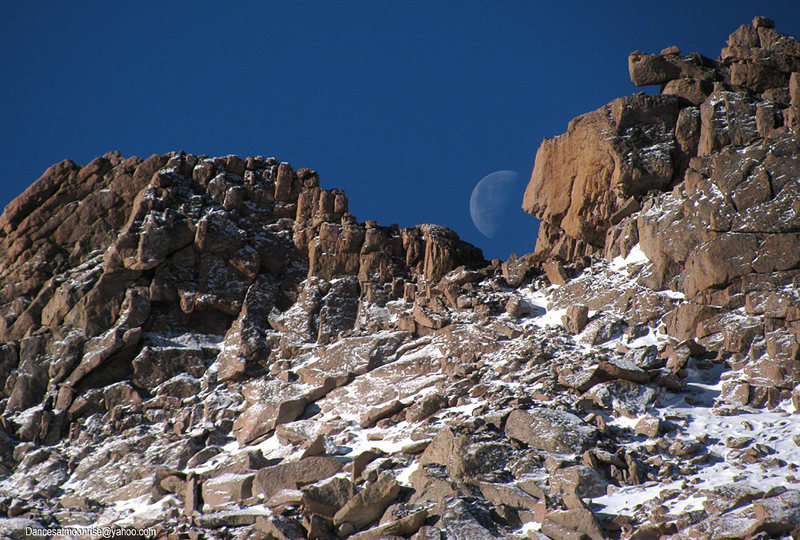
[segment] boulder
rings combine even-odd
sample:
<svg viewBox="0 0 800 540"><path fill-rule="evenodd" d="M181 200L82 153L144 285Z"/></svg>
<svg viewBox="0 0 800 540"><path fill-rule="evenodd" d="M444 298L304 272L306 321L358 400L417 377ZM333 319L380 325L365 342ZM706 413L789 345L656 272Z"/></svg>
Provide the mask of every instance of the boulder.
<svg viewBox="0 0 800 540"><path fill-rule="evenodd" d="M645 436L651 438L656 438L660 434L661 428L661 423L659 418L651 416L645 416L639 419L634 427L634 431L636 434Z"/></svg>
<svg viewBox="0 0 800 540"><path fill-rule="evenodd" d="M557 469L550 477L549 482L551 493L574 494L581 498L590 498L602 496L606 494L608 483L598 472L591 468L584 465L578 465L569 467Z"/></svg>
<svg viewBox="0 0 800 540"><path fill-rule="evenodd" d="M400 486L394 476L389 473L383 473L376 481L368 484L363 490L354 496L335 514L333 521L336 527L348 522L358 530L379 519L386 509L396 498L400 490Z"/></svg>
<svg viewBox="0 0 800 540"><path fill-rule="evenodd" d="M307 511L325 516L331 518L355 495L355 489L352 482L348 479L336 476L332 478L303 487L302 502Z"/></svg>
<svg viewBox="0 0 800 540"><path fill-rule="evenodd" d="M440 521L436 524L443 531L446 538L467 538L475 540L489 540L497 538L497 531L496 526L489 516L489 511L478 502L469 502L462 498L456 498L443 501L440 506Z"/></svg>
<svg viewBox="0 0 800 540"><path fill-rule="evenodd" d="M390 521L381 520L381 525L356 534L350 537L355 540L378 540L389 537L395 536L404 538L415 534L423 526L428 515L428 511L423 508L416 508L406 515Z"/></svg>
<svg viewBox="0 0 800 540"><path fill-rule="evenodd" d="M480 482L478 485L482 495L489 501L497 507L504 505L511 507L533 511L539 502L538 498L534 497L516 485L510 484L500 484L485 482Z"/></svg>
<svg viewBox="0 0 800 540"><path fill-rule="evenodd" d="M513 450L507 443L485 437L471 437L466 434L460 434L450 429L444 429L437 434L419 458L420 465L439 464L446 467L447 475L454 480L460 480L503 469L509 461Z"/></svg>
<svg viewBox="0 0 800 540"><path fill-rule="evenodd" d="M698 155L703 156L708 155L728 145L743 146L757 139L759 134L754 121L756 110L755 101L744 92L722 91L714 91L700 106L700 116L701 122Z"/></svg>
<svg viewBox="0 0 800 540"><path fill-rule="evenodd" d="M638 383L646 383L650 381L650 375L643 369L632 362L622 358L613 358L606 360L599 360L599 367L612 379L623 379Z"/></svg>
<svg viewBox="0 0 800 540"><path fill-rule="evenodd" d="M206 506L212 509L215 509L240 503L252 496L254 474L241 475L237 474L226 474L208 480L202 483L202 499Z"/></svg>
<svg viewBox="0 0 800 540"><path fill-rule="evenodd" d="M186 348L172 348L145 346L133 360L133 382L140 387L149 390L153 390L163 383L181 374L186 374L196 378L202 377L206 370L205 353L201 350Z"/></svg>
<svg viewBox="0 0 800 540"><path fill-rule="evenodd" d="M324 381L322 385L314 386L288 383L277 379L265 381L254 381L246 385L243 392L248 404L243 413L234 421L233 430L238 442L244 445L273 430L278 425L296 420L303 412L308 403L320 397L333 388L333 381Z"/></svg>
<svg viewBox="0 0 800 540"><path fill-rule="evenodd" d="M640 414L645 412L647 408L657 397L658 390L649 385L643 385L627 380L618 379L597 384L587 391L586 395L592 399L597 405L625 414Z"/></svg>
<svg viewBox="0 0 800 540"><path fill-rule="evenodd" d="M800 522L800 491L794 490L789 490L776 496L763 499L754 504L755 517L758 521L758 530L773 536L780 536L796 529Z"/></svg>
<svg viewBox="0 0 800 540"><path fill-rule="evenodd" d="M567 454L584 452L598 441L599 434L596 429L588 425L578 417L571 413L555 409L536 408L528 411L518 410L512 411L508 418L505 428L506 435L539 450Z"/></svg>
<svg viewBox="0 0 800 540"><path fill-rule="evenodd" d="M554 285L563 285L570 279L562 262L557 260L551 260L541 265L550 283Z"/></svg>
<svg viewBox="0 0 800 540"><path fill-rule="evenodd" d="M299 461L283 463L260 469L255 475L253 482L253 493L260 494L267 500L283 488L298 489L304 485L311 484L329 478L342 470L342 465L337 459L330 457L309 457Z"/></svg>
<svg viewBox="0 0 800 540"><path fill-rule="evenodd" d="M410 500L413 503L423 504L427 502L441 502L451 498L471 495L471 491L460 483L451 481L441 466L435 465L429 465L427 466L421 466L411 474L410 481L414 490L414 493Z"/></svg>
<svg viewBox="0 0 800 540"><path fill-rule="evenodd" d="M661 94L670 95L675 95L685 99L695 105L701 105L712 92L713 86L710 81L690 78L681 78L668 81L664 86Z"/></svg>
<svg viewBox="0 0 800 540"><path fill-rule="evenodd" d="M609 313L602 313L594 317L587 323L580 340L595 346L607 342L621 334L627 325L623 320Z"/></svg>
<svg viewBox="0 0 800 540"><path fill-rule="evenodd" d="M279 515L273 515L268 517L261 516L257 517L254 524L256 529L265 533L271 538L279 540L293 540L304 536L302 528L296 520Z"/></svg>
<svg viewBox="0 0 800 540"><path fill-rule="evenodd" d="M547 513L544 518L541 525L541 531L551 538L584 538L588 537L592 540L599 540L607 537L603 532L598 523L596 518L590 510L583 508L577 508L568 510L553 510Z"/></svg>
<svg viewBox="0 0 800 540"><path fill-rule="evenodd" d="M588 323L588 314L589 310L587 306L581 305L573 305L568 307L565 314L562 318L562 325L566 331L573 335L581 333Z"/></svg>

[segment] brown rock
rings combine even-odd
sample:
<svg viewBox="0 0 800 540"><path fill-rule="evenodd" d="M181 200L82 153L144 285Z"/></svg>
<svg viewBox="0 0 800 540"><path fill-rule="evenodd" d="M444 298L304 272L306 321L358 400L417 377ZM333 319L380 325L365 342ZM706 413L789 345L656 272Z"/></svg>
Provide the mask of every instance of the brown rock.
<svg viewBox="0 0 800 540"><path fill-rule="evenodd" d="M597 405L629 416L644 413L648 407L656 398L658 394L657 389L650 385L644 385L621 379L598 383L586 392L586 396L592 399Z"/></svg>
<svg viewBox="0 0 800 540"><path fill-rule="evenodd" d="M442 529L444 538L468 538L472 540L490 540L497 537L494 533L489 513L468 505L465 499L444 500L438 507L441 518L437 523L438 528Z"/></svg>
<svg viewBox="0 0 800 540"><path fill-rule="evenodd" d="M775 24L775 21L766 17L762 16L755 16L752 22L752 26L756 28L774 28Z"/></svg>
<svg viewBox="0 0 800 540"><path fill-rule="evenodd" d="M446 315L438 314L428 307L416 303L413 310L414 321L421 326L430 329L439 329L449 324L449 319Z"/></svg>
<svg viewBox="0 0 800 540"><path fill-rule="evenodd" d="M518 318L530 313L532 309L530 305L528 305L526 301L517 296L511 296L505 306L505 310L511 317Z"/></svg>
<svg viewBox="0 0 800 540"><path fill-rule="evenodd" d="M793 107L800 107L800 73L795 72L791 74L789 82L789 88L790 102Z"/></svg>
<svg viewBox="0 0 800 540"><path fill-rule="evenodd" d="M289 163L283 162L279 164L275 185L275 189L274 200L280 202L288 202L292 200L292 193L294 189L294 173Z"/></svg>
<svg viewBox="0 0 800 540"><path fill-rule="evenodd" d="M607 374L609 378L616 379L623 379L639 383L648 383L650 380L650 375L645 371L631 362L622 358L613 358L609 360L599 360L599 367Z"/></svg>
<svg viewBox="0 0 800 540"><path fill-rule="evenodd" d="M311 396L307 388L277 380L271 380L263 383L258 382L251 384L252 397L248 401L249 405L241 415L235 421L233 427L234 433L240 444L244 445L273 430L277 425L295 420L305 409Z"/></svg>
<svg viewBox="0 0 800 540"><path fill-rule="evenodd" d="M498 484L486 482L479 482L478 486L483 496L498 508L502 505L534 511L539 499L529 494L515 485L507 484Z"/></svg>
<svg viewBox="0 0 800 540"><path fill-rule="evenodd" d="M230 254L235 252L242 247L243 241L243 231L239 230L233 222L224 215L209 215L200 220L197 226L194 241L195 246L201 251L213 253L226 253Z"/></svg>
<svg viewBox="0 0 800 540"><path fill-rule="evenodd" d="M713 89L712 85L709 81L685 78L671 80L665 84L661 94L668 95L675 95L683 98L695 105L699 105L704 102Z"/></svg>
<svg viewBox="0 0 800 540"><path fill-rule="evenodd" d="M220 463L213 471L208 473L209 476L217 476L225 474L248 474L255 470L265 467L268 463L260 450L251 450L238 453L229 457ZM206 447L206 449L217 450L211 456L218 454L220 449L213 447Z"/></svg>
<svg viewBox="0 0 800 540"><path fill-rule="evenodd" d="M349 538L356 540L381 540L385 538L397 537L404 538L414 534L423 526L428 515L427 509L419 509L409 514L396 520L385 522L378 526L356 534Z"/></svg>
<svg viewBox="0 0 800 540"><path fill-rule="evenodd" d="M362 428L368 428L373 426L380 420L394 415L403 410L405 406L399 399L394 401L369 410L362 414L359 422Z"/></svg>
<svg viewBox="0 0 800 540"><path fill-rule="evenodd" d="M201 496L201 486L196 476L190 473L186 480L184 494L183 498L184 502L184 514L191 517L195 512L199 511Z"/></svg>
<svg viewBox="0 0 800 540"><path fill-rule="evenodd" d="M608 483L598 472L591 468L584 465L577 465L558 469L549 476L550 493L557 493L574 494L581 498L591 498L605 495Z"/></svg>
<svg viewBox="0 0 800 540"><path fill-rule="evenodd" d="M675 129L675 138L682 152L689 158L696 156L699 142L701 122L700 121L700 110L696 107L685 107L679 113Z"/></svg>
<svg viewBox="0 0 800 540"><path fill-rule="evenodd" d="M397 349L406 334L399 332L376 335L348 337L326 347L317 354L318 359L308 363L296 371L302 380L309 384L324 384L328 381L336 386L340 386L350 381L353 377L364 374L388 361Z"/></svg>
<svg viewBox="0 0 800 540"><path fill-rule="evenodd" d="M242 502L252 496L252 491L254 474L241 475L235 474L228 474L207 480L202 485L202 500L209 508L214 509Z"/></svg>
<svg viewBox="0 0 800 540"><path fill-rule="evenodd" d="M355 532L354 528L348 523L345 524L336 531L332 520L324 516L317 514L304 514L302 522L303 527L306 531L306 537L313 539L318 539L329 538L335 531L338 536L347 537Z"/></svg>
<svg viewBox="0 0 800 540"><path fill-rule="evenodd" d="M673 132L683 99L675 96L637 96L618 99L598 110L584 115L570 122L567 133L543 142L538 151L532 176L525 193L522 207L548 224L540 230L536 253L559 242L554 238L540 246L543 238L549 234L564 235L597 249L603 247L610 218L630 196L641 195L651 189L665 189L676 171L670 152L674 144ZM644 145L654 150L646 155L639 152ZM576 255L573 249L572 253L560 255L571 259ZM633 139L643 141L634 148ZM615 192L620 192L625 196L620 200Z"/></svg>
<svg viewBox="0 0 800 540"><path fill-rule="evenodd" d="M405 417L407 422L416 423L422 421L446 407L448 403L446 399L438 393L428 395L411 405L406 411Z"/></svg>
<svg viewBox="0 0 800 540"><path fill-rule="evenodd" d="M641 203L634 197L630 197L623 203L622 203L620 208L612 214L609 220L612 225L615 225L619 223L624 219L641 209ZM680 114L678 123L680 123ZM681 112L682 115L683 110Z"/></svg>
<svg viewBox="0 0 800 540"><path fill-rule="evenodd" d="M425 246L424 251L423 270L425 278L432 282L437 282L452 269L462 265L472 268L483 266L484 261L482 251L460 240L457 234L448 228L436 225L423 225L419 226Z"/></svg>
<svg viewBox="0 0 800 540"><path fill-rule="evenodd" d="M253 482L253 493L263 495L266 500L282 489L296 489L307 484L311 484L332 476L342 470L342 464L334 458L328 457L310 457L300 461L284 463L260 469L255 475Z"/></svg>
<svg viewBox="0 0 800 540"><path fill-rule="evenodd" d="M389 473L383 473L376 481L367 485L364 490L353 497L336 513L333 520L335 525L338 526L346 522L351 524L358 529L362 528L379 519L386 509L395 499L399 493L400 487L396 479Z"/></svg>
<svg viewBox="0 0 800 540"><path fill-rule="evenodd" d="M519 287L528 276L534 272L535 264L533 254L527 254L519 257L515 254L511 254L508 259L501 264L501 271L509 286L514 288Z"/></svg>
<svg viewBox="0 0 800 540"><path fill-rule="evenodd" d="M299 489L282 489L265 501L265 506L271 509L275 509L287 506L294 506L299 507L303 502L303 492Z"/></svg>
<svg viewBox="0 0 800 540"><path fill-rule="evenodd" d="M657 417L645 416L638 421L634 427L634 432L638 435L642 435L653 439L659 435L661 427L660 419Z"/></svg>
<svg viewBox="0 0 800 540"><path fill-rule="evenodd" d="M562 285L566 283L569 278L562 262L555 260L551 260L542 265L546 275L551 284L558 285Z"/></svg>
<svg viewBox="0 0 800 540"><path fill-rule="evenodd" d="M381 457L385 454L377 449L372 450L368 450L361 453L354 457L352 463L351 468L352 478L353 482L357 482L368 465L377 458Z"/></svg>
<svg viewBox="0 0 800 540"><path fill-rule="evenodd" d="M468 492L460 484L451 481L443 475L428 470L424 467L420 467L410 475L410 479L414 492L410 500L413 503L423 503L427 501L440 502L448 498L466 496L468 496Z"/></svg>
<svg viewBox="0 0 800 540"><path fill-rule="evenodd" d="M71 183L81 168L71 160L65 160L52 166L21 195L8 205L0 218L0 229L7 234L11 233L18 224L35 210L42 207L43 203L52 197L62 185Z"/></svg>
<svg viewBox="0 0 800 540"><path fill-rule="evenodd" d="M528 411L516 410L510 414L506 423L505 431L508 436L521 441L536 449L559 453L577 453L585 451L597 441L598 435L597 431L573 414L559 410L539 408Z"/></svg>
<svg viewBox="0 0 800 540"><path fill-rule="evenodd" d="M202 377L206 369L203 352L199 350L182 348L152 348L146 345L132 361L134 372L133 381L140 387L152 390L157 386L177 375L185 373L197 378Z"/></svg>
<svg viewBox="0 0 800 540"><path fill-rule="evenodd" d="M302 501L307 511L317 514L332 518L340 508L344 506L346 502L355 495L355 489L352 482L346 478L338 477L334 477L305 487L304 486L303 491Z"/></svg>
<svg viewBox="0 0 800 540"><path fill-rule="evenodd" d="M648 55L638 51L630 54L628 60L629 73L631 81L637 86L661 85L666 83L681 76L681 70L678 64L674 63L660 55Z"/></svg>
<svg viewBox="0 0 800 540"><path fill-rule="evenodd" d="M303 532L296 520L278 515L273 515L268 517L258 516L255 521L255 528L267 534L270 538L274 538L278 540L292 540L303 537Z"/></svg>
<svg viewBox="0 0 800 540"><path fill-rule="evenodd" d="M748 25L742 25L730 35L727 41L728 47L742 47L749 48L760 47L758 32L754 26Z"/></svg>
<svg viewBox="0 0 800 540"><path fill-rule="evenodd" d="M747 405L750 400L750 386L747 382L739 381L724 381L722 385L721 398L724 402L732 405L743 406Z"/></svg>
<svg viewBox="0 0 800 540"><path fill-rule="evenodd" d="M412 540L441 540L441 530L431 526L423 526L416 534L411 537Z"/></svg>
<svg viewBox="0 0 800 540"><path fill-rule="evenodd" d="M622 333L626 325L624 321L615 316L608 313L603 313L598 316L593 317L584 330L581 341L594 345L598 345L607 342Z"/></svg>
<svg viewBox="0 0 800 540"><path fill-rule="evenodd" d="M789 490L776 496L763 499L755 503L754 507L755 513L755 518L759 521L758 530L763 531L772 536L778 536L783 535L796 528L800 522L800 492L796 490Z"/></svg>
<svg viewBox="0 0 800 540"><path fill-rule="evenodd" d="M138 342L141 332L140 328L129 330L123 327L115 326L100 337L90 339L84 349L84 355L79 364L64 381L66 385L74 387L87 376L102 366L104 362L127 346L129 349Z"/></svg>
<svg viewBox="0 0 800 540"><path fill-rule="evenodd" d="M595 385L608 380L608 374L597 365L580 368L575 370L567 369L559 369L558 382L566 387L573 388L582 392L588 390Z"/></svg>
<svg viewBox="0 0 800 540"><path fill-rule="evenodd" d="M704 509L710 514L721 514L740 507L754 500L763 497L765 491L741 481L703 491L707 498L703 503Z"/></svg>
<svg viewBox="0 0 800 540"><path fill-rule="evenodd" d="M541 528L542 532L552 538L576 538L587 537L593 540L598 540L606 538L595 517L590 510L577 508L569 510L552 510L546 514L542 523Z"/></svg>
<svg viewBox="0 0 800 540"><path fill-rule="evenodd" d="M713 153L728 145L736 145L743 146L759 138L757 127L752 120L756 114L755 102L744 92L736 92L714 91L700 106L700 113L701 123L698 155L703 156Z"/></svg>
<svg viewBox="0 0 800 540"><path fill-rule="evenodd" d="M771 104L767 103L758 103L756 110L756 124L758 132L761 137L768 137L772 131L776 126L777 120L775 107Z"/></svg>
<svg viewBox="0 0 800 540"><path fill-rule="evenodd" d="M684 291L687 297L692 297L698 292L713 287L720 287L728 284L735 278L750 272L752 265L752 254L756 252L758 244L756 236L745 234L732 235L722 234L712 236L709 241L691 254L686 263L686 278L684 282Z"/></svg>
<svg viewBox="0 0 800 540"><path fill-rule="evenodd" d="M444 429L436 435L419 458L420 465L436 464L445 465L449 477L455 480L459 480L502 469L508 462L512 449L506 444L498 441L474 439L465 434L460 434L451 429Z"/></svg>

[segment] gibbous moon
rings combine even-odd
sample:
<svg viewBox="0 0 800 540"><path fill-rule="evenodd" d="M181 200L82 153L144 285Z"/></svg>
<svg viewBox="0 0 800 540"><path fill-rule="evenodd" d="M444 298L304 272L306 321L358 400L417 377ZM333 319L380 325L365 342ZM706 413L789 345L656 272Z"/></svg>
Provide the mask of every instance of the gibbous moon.
<svg viewBox="0 0 800 540"><path fill-rule="evenodd" d="M519 174L515 171L501 170L489 174L479 181L473 190L470 199L470 214L473 222L479 231L488 238L495 238L512 223L516 215L522 213L521 206L524 186Z"/></svg>

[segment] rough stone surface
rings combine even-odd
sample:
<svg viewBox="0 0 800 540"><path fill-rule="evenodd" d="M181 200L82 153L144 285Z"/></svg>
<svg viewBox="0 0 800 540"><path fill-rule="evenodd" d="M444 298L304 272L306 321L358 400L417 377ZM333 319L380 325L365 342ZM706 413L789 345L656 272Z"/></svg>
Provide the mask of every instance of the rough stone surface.
<svg viewBox="0 0 800 540"><path fill-rule="evenodd" d="M506 422L505 431L508 436L525 443L534 448L559 453L577 453L585 451L597 440L598 434L596 430L571 413L563 411L541 408L536 410L524 411L518 410L511 413Z"/></svg>
<svg viewBox="0 0 800 540"><path fill-rule="evenodd" d="M716 61L671 45L657 54L632 53L628 64L636 84L660 85L660 95L630 95L572 121L565 134L542 143L523 205L542 219L536 252L492 262L446 227L427 224L403 229L354 218L343 191L321 187L318 172L261 156L216 158L176 152L143 160L109 153L82 167L68 160L53 166L0 215L0 537L25 537L25 527L83 525L154 528L156 536L183 538L538 538L783 537L798 532L800 439L796 411L800 406L800 145L798 141L800 44L758 16L735 31Z"/></svg>

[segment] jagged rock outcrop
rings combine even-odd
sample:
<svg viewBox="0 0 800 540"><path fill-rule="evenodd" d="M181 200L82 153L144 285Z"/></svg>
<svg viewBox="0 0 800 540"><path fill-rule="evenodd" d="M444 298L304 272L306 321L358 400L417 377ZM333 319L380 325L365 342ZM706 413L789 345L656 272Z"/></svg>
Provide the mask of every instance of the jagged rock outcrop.
<svg viewBox="0 0 800 540"><path fill-rule="evenodd" d="M675 126L684 101L676 96L653 96L638 95L619 99L600 109L577 118L570 122L567 133L551 140L544 140L537 153L533 174L525 193L523 208L541 219L542 224L537 242L537 251L560 256L568 260L593 253L602 248L608 226L636 209L634 200L651 190L666 189L678 172L676 165L683 157L674 137Z"/></svg>
<svg viewBox="0 0 800 540"><path fill-rule="evenodd" d="M355 220L342 190L321 188L315 171L260 157L209 157L177 153L140 160L110 153L82 167L68 161L53 166L0 216L0 535L24 538L30 529L86 525L136 528L166 538L600 538L798 536L800 412L800 253L797 41L775 32L769 19L737 29L717 62L669 47L656 56L633 52L628 63L635 84L662 84L661 95L625 97L571 122L566 135L542 143L524 205L544 219L536 253L490 262L445 226L425 225L403 229Z"/></svg>
<svg viewBox="0 0 800 540"><path fill-rule="evenodd" d="M542 142L523 206L543 220L536 250L540 257L552 256L575 261L588 254L601 253L608 259L627 254L637 242L649 262L637 281L647 289L669 289L684 294L686 301L676 305L666 320L668 333L679 339L694 339L736 367L739 374L726 383L726 396L735 403L761 405L786 399L798 382L799 358L793 345L800 337L793 307L798 301L795 289L800 278L800 217L800 138L795 120L800 63L800 44L794 38L777 33L768 19L759 18L733 32L716 62L695 53L682 57L674 47L653 55L635 52L628 57L631 80L639 86L662 84L661 95L620 98L609 105L572 121L566 134ZM644 292L633 296L638 304L648 294ZM631 118L626 132L621 114ZM777 341L785 345L767 348L765 343ZM613 300L606 298L599 303L607 305ZM762 315L771 319L765 326Z"/></svg>
<svg viewBox="0 0 800 540"><path fill-rule="evenodd" d="M665 49L661 54L630 53L629 62L630 79L638 86L663 85L659 96L637 95L618 99L606 106L572 120L565 134L543 142L538 151L534 170L523 201L523 209L543 220L535 252L570 260L589 254L603 252L608 228L639 209L643 196L652 190L666 191L682 181L688 173L690 159L695 156L710 156L729 146L742 147L765 137L777 137L797 128L797 106L797 83L800 70L800 46L794 38L777 33L767 20L757 19L753 26L745 25L732 34L717 61L693 53L682 57L676 48Z"/></svg>
<svg viewBox="0 0 800 540"><path fill-rule="evenodd" d="M312 169L294 169L273 159L228 157L211 159L182 154L125 159L112 152L81 168L68 160L51 168L3 213L1 244L7 254L0 269L0 335L8 342L9 363L18 366L13 384L7 381L8 413L44 400L66 412L85 389L127 378L131 369L134 386L147 393L180 372L199 378L217 349L198 354L154 344L147 334L162 330L230 335L223 343L220 365L222 378L236 377L314 342L325 343L355 327L360 296L381 303L400 297L408 285L422 289L431 286L458 265L481 265L481 251L460 241L453 231L432 224L404 230L360 224L347 211L347 200L340 190L329 191L318 188L318 177ZM73 355L48 354L46 344L57 343L68 334ZM63 429L65 424L56 422L49 429Z"/></svg>

